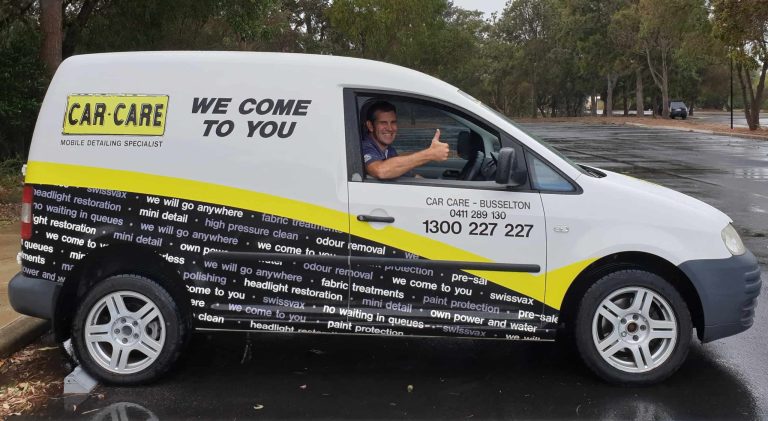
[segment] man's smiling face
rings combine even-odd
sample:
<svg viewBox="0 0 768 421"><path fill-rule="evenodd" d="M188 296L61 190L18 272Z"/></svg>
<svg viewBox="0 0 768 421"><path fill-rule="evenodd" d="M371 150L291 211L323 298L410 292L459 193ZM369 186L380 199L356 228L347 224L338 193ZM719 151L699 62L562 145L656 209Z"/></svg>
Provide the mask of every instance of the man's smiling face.
<svg viewBox="0 0 768 421"><path fill-rule="evenodd" d="M374 121L367 121L366 123L367 127L373 138L382 149L390 145L394 142L397 132L397 117L395 111L377 111L374 117Z"/></svg>

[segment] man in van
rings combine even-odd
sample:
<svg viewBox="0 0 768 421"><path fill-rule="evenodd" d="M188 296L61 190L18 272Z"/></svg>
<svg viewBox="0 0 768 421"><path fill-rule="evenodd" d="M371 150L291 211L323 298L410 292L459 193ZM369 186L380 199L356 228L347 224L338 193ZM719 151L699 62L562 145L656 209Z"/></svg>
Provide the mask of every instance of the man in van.
<svg viewBox="0 0 768 421"><path fill-rule="evenodd" d="M362 142L362 151L367 174L379 179L393 179L403 175L413 176L412 170L431 161L447 161L449 150L449 145L440 141L440 130L437 129L429 147L423 150L406 155L400 156L392 145L395 139L398 130L396 110L394 105L385 101L377 101L369 107L366 117L366 127L368 131Z"/></svg>

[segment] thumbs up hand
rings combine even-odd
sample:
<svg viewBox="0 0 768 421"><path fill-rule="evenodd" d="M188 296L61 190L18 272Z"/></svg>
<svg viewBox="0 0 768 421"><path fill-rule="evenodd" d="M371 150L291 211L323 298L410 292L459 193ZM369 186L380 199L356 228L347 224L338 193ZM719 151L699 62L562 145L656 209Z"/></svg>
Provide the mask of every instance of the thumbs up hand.
<svg viewBox="0 0 768 421"><path fill-rule="evenodd" d="M443 161L447 160L449 152L449 145L440 141L440 131L441 130L437 129L433 138L430 146L428 149L431 159L435 161Z"/></svg>

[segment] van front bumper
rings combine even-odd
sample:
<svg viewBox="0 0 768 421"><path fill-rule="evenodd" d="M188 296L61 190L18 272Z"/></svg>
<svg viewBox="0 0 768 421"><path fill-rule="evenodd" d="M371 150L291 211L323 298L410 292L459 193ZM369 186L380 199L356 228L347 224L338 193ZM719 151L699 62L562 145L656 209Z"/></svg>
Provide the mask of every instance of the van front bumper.
<svg viewBox="0 0 768 421"><path fill-rule="evenodd" d="M20 271L11 280L8 287L8 294L10 303L14 310L19 313L52 321L57 300L61 287L60 283L43 279L26 277Z"/></svg>
<svg viewBox="0 0 768 421"><path fill-rule="evenodd" d="M724 259L698 260L685 262L679 266L692 282L698 293L702 305L703 319L703 331L698 333L700 340L704 343L739 333L751 327L754 321L755 310L762 283L760 267L755 256L748 250L745 254Z"/></svg>

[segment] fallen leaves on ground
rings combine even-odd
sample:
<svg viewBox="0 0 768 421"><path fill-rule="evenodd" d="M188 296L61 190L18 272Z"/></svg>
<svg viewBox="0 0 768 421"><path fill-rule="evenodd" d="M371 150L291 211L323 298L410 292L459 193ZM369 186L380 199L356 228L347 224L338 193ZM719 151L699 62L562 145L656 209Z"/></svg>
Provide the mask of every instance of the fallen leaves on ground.
<svg viewBox="0 0 768 421"><path fill-rule="evenodd" d="M9 357L4 359L0 359L0 409L0 419L5 419L13 415L27 415L44 406L48 401L50 397L59 396L63 391L63 379L65 374L63 368L51 369L60 359L56 347L44 347L38 343L29 346Z"/></svg>

